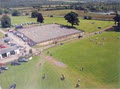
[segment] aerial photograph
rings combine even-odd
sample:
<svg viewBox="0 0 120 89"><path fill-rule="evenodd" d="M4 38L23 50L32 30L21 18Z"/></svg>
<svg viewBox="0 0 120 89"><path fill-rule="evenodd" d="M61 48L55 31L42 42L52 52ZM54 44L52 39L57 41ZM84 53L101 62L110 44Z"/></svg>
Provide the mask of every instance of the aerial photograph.
<svg viewBox="0 0 120 89"><path fill-rule="evenodd" d="M120 0L0 0L0 89L120 89Z"/></svg>

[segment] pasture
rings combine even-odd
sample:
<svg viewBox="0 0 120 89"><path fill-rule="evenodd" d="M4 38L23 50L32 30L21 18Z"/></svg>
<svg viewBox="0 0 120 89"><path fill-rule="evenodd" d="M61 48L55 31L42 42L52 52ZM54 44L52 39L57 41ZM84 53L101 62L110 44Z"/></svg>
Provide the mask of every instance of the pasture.
<svg viewBox="0 0 120 89"><path fill-rule="evenodd" d="M75 89L75 84L78 83L78 79L82 79L80 83L81 85L80 89L91 88L103 88L108 89L115 88L115 89L120 87L120 80L119 82L120 74L119 66L120 58L120 51L119 47L120 43L120 39L117 38L120 37L120 33L112 32L107 32L97 35L93 36L89 38L84 38L80 40L75 41L53 48L43 52L40 56L35 56L32 60L27 63L22 63L22 65L18 66L10 66L9 64L9 70L4 72L5 73L0 74L0 86L4 89L8 89L9 85L13 83L17 83L17 88L15 89ZM53 54L52 58L65 64L68 67L60 67L55 65L52 61L48 60L46 60L46 56L50 55L46 53L48 51ZM67 78L63 81L60 80L61 74L64 74ZM45 74L47 78L43 79L42 78L43 74ZM81 71L82 66L84 69ZM104 45L100 44L104 42ZM103 39L104 36L104 41Z"/></svg>
<svg viewBox="0 0 120 89"><path fill-rule="evenodd" d="M84 31L88 33L98 31L106 28L115 24L114 23L113 21L105 21L91 20L86 20L80 19L80 21L79 26L75 26L76 28ZM11 17L12 21L12 24L15 24L13 25L17 24L21 24L27 22L36 22L37 21L36 18L31 18L28 16L20 16L16 17ZM44 23L46 24L59 23L57 24L67 25L71 26L71 24L67 23L67 22L64 18L60 17L54 17L52 18L48 17L44 17ZM98 29L98 27L102 27L102 29Z"/></svg>
<svg viewBox="0 0 120 89"><path fill-rule="evenodd" d="M56 59L66 64L71 68L79 73L79 75L83 76L83 81L85 82L86 80L91 79L92 79L94 83L96 81L97 86L95 88L97 87L106 88L109 86L116 88L120 87L120 80L119 82L120 76L119 64L120 62L120 48L119 50L120 41L119 36L120 38L120 33L112 32L107 32L100 35L96 35L89 38L85 38L81 40L76 41L69 44L66 44L62 46L56 47L50 50L50 51L54 57ZM81 68L85 68L84 69L81 73ZM87 80L87 83L86 84L89 82ZM101 86L98 85L101 84ZM92 84L92 81L91 82Z"/></svg>

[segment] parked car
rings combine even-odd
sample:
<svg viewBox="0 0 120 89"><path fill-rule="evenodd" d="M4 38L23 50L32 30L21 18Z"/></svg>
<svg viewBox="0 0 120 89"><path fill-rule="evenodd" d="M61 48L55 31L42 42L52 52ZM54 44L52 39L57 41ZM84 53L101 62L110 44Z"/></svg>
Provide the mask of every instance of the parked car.
<svg viewBox="0 0 120 89"><path fill-rule="evenodd" d="M18 61L21 62L28 62L28 59L23 58L19 58Z"/></svg>
<svg viewBox="0 0 120 89"><path fill-rule="evenodd" d="M4 72L2 71L4 70L0 69L0 74Z"/></svg>
<svg viewBox="0 0 120 89"><path fill-rule="evenodd" d="M17 61L14 61L12 62L11 63L12 66L18 65L21 65L21 63Z"/></svg>
<svg viewBox="0 0 120 89"><path fill-rule="evenodd" d="M24 27L22 25L18 25L14 28L17 29L22 29Z"/></svg>
<svg viewBox="0 0 120 89"><path fill-rule="evenodd" d="M80 38L84 36L80 35L77 37Z"/></svg>
<svg viewBox="0 0 120 89"><path fill-rule="evenodd" d="M9 44L12 46L13 46L17 45L14 43Z"/></svg>
<svg viewBox="0 0 120 89"><path fill-rule="evenodd" d="M33 46L37 43L30 41L29 40L28 45L32 47Z"/></svg>
<svg viewBox="0 0 120 89"><path fill-rule="evenodd" d="M10 42L10 38L8 38L3 41L6 43Z"/></svg>
<svg viewBox="0 0 120 89"><path fill-rule="evenodd" d="M9 32L13 32L15 30L8 30Z"/></svg>
<svg viewBox="0 0 120 89"><path fill-rule="evenodd" d="M5 47L2 43L0 46L0 48L6 48L6 45Z"/></svg>
<svg viewBox="0 0 120 89"><path fill-rule="evenodd" d="M17 35L17 31L13 31L13 34L16 35Z"/></svg>
<svg viewBox="0 0 120 89"><path fill-rule="evenodd" d="M25 43L26 42L29 40L25 37L22 37L22 39Z"/></svg>
<svg viewBox="0 0 120 89"><path fill-rule="evenodd" d="M3 65L0 69L4 70L8 70L8 67L4 66Z"/></svg>
<svg viewBox="0 0 120 89"><path fill-rule="evenodd" d="M23 50L23 47L18 45L17 47L18 49Z"/></svg>
<svg viewBox="0 0 120 89"><path fill-rule="evenodd" d="M10 89L15 89L16 88L16 84L12 84L9 88Z"/></svg>

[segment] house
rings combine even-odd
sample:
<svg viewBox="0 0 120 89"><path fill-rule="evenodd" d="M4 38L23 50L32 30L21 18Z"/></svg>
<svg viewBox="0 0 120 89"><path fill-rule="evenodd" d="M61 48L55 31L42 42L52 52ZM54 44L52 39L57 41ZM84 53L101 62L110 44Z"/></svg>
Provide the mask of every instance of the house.
<svg viewBox="0 0 120 89"><path fill-rule="evenodd" d="M1 49L0 50L0 59L2 59L8 57L12 55L19 54L20 52L19 48L16 46L10 46L12 47Z"/></svg>
<svg viewBox="0 0 120 89"><path fill-rule="evenodd" d="M9 37L5 37L7 38L0 39L0 59L2 59L8 57L12 55L19 54L20 52L20 50L18 46L16 45L12 45L12 46L9 44L7 43L11 42L11 39Z"/></svg>

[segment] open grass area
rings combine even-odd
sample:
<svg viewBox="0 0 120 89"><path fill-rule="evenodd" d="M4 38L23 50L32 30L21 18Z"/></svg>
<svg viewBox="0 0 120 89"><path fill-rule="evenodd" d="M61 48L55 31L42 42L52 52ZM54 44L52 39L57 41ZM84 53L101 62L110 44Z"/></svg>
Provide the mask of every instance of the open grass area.
<svg viewBox="0 0 120 89"><path fill-rule="evenodd" d="M36 22L38 20L36 18L32 18L29 16L11 16L12 25L13 23L14 25L17 24L21 24L27 22L25 23L30 22Z"/></svg>
<svg viewBox="0 0 120 89"><path fill-rule="evenodd" d="M120 51L119 47L120 43L120 39L116 38L120 37L120 33L112 32L107 32L102 34L93 36L89 38L84 38L80 40L76 41L66 44L50 49L49 50L52 54L55 59L66 64L68 66L66 67L61 67L57 66L49 60L45 60L46 52L43 52L42 55L34 57L33 60L32 60L27 63L22 63L22 65L18 66L11 66L9 64L9 70L3 72L5 73L0 74L0 86L4 89L8 89L9 85L13 83L17 84L17 89L75 89L75 84L78 84L77 80L80 78L81 80L80 85L81 83L81 87L76 89L83 89L88 88L92 89L94 88L115 89L120 87L120 68L120 64L119 66L120 60ZM61 74L64 74L66 77L65 81L60 81ZM105 44L104 45L96 44L96 42L100 42ZM46 74L46 78L42 79L43 74ZM94 41L97 37L99 39L94 42L93 39ZM83 66L83 71L79 71ZM102 40L104 36L105 40ZM92 41L89 40L92 39Z"/></svg>
<svg viewBox="0 0 120 89"><path fill-rule="evenodd" d="M80 40L76 41L66 44L50 49L49 50L52 54L55 59L66 64L68 66L66 67L59 67L55 65L55 64L48 60L45 60L46 52L43 53L44 55L34 57L33 60L32 60L27 63L23 63L22 65L18 66L10 66L9 64L9 70L4 72L5 73L0 74L0 86L4 89L8 89L9 85L13 83L17 84L17 88L15 89L75 89L75 83L76 85L78 79L80 78L81 80L81 85L80 89L90 88L91 89L96 88L115 89L120 87L120 68L119 64L120 62L120 51L119 47L120 43L120 39L116 38L120 37L120 33L112 32L107 32L102 34L93 36L89 38L84 38ZM64 74L66 77L65 81L60 81L61 74ZM42 79L43 74L46 74L46 79ZM104 43L104 45L98 44L95 43L97 42ZM79 71L83 66L83 71ZM103 41L103 37L105 38ZM94 39L98 38L98 40ZM89 40L93 39L92 40L92 41Z"/></svg>
<svg viewBox="0 0 120 89"><path fill-rule="evenodd" d="M85 81L90 78L90 79L94 79L92 80L97 82L98 84L95 88L97 87L102 88L106 88L106 86L110 86L116 89L120 87L120 64L119 66L120 60L120 49L119 47L120 43L120 39L116 39L119 37L120 37L120 33L112 32L107 32L100 35L96 35L89 38L85 38L79 41L71 42L73 43L66 44L62 46L56 47L50 50L50 51L54 57L56 59L66 64L70 67L78 72L79 74L80 75L84 77L82 81ZM82 68L84 68L84 70L82 71L79 70ZM99 86L99 82L100 83L104 85ZM95 39L97 38L98 40ZM105 38L104 40L102 39ZM92 84L92 81L91 82Z"/></svg>
<svg viewBox="0 0 120 89"><path fill-rule="evenodd" d="M84 31L89 33L92 32L98 31L102 29L99 29L98 28L98 27L102 27L103 30L104 29L108 27L113 25L115 23L112 21L104 21L90 20L86 20L80 19L80 23L79 26L75 26L76 28ZM12 24L21 24L25 22L36 22L36 18L31 18L27 16L19 16L17 17L12 17ZM67 22L64 18L56 17L51 18L49 17L44 17L45 20L44 21L45 24L58 23L58 24L67 25L72 25L68 23ZM91 23L96 22L93 24Z"/></svg>
<svg viewBox="0 0 120 89"><path fill-rule="evenodd" d="M35 58L28 63L24 63L20 66L9 66L9 70L5 72L2 74L0 74L0 85L2 88L3 89L8 89L9 86L13 83L14 83L18 86L17 87L16 89L73 89L74 87L73 83L70 77L71 76L67 76L68 74L66 70L68 69L66 69L57 67L49 62L49 61L44 60L44 62L41 62L41 61L40 57L36 56L38 57L33 57ZM65 81L61 81L60 78L62 73L64 73L66 75L67 79ZM46 74L46 78L44 79L42 79L43 74ZM39 64L40 62L41 64L41 65Z"/></svg>

